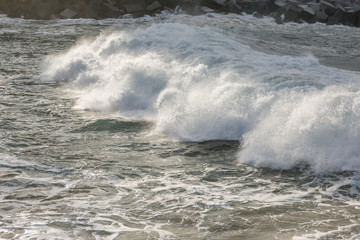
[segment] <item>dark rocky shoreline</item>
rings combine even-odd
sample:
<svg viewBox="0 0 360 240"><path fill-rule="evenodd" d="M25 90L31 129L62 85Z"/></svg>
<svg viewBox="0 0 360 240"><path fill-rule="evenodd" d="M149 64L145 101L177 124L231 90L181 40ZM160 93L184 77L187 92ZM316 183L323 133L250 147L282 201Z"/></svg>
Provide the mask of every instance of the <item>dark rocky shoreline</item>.
<svg viewBox="0 0 360 240"><path fill-rule="evenodd" d="M140 17L146 15L154 15L164 10L174 11L178 7L190 14L197 15L214 12L227 13L241 13L254 14L256 17L269 16L273 17L277 23L294 22L305 22L309 23L322 22L330 25L337 24L342 24L351 26L360 27L360 0L0 0L0 14L7 14L8 17L31 19L91 18L96 19L127 17Z"/></svg>

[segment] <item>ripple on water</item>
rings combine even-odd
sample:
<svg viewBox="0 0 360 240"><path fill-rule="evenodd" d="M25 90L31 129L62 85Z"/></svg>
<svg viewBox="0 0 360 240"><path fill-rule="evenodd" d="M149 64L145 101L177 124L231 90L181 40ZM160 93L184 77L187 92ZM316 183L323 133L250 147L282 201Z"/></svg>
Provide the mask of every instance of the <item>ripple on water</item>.
<svg viewBox="0 0 360 240"><path fill-rule="evenodd" d="M81 38L95 38L102 29L105 35L113 31L124 31L128 29L143 28L159 21L180 22L185 26L179 36L194 25L203 35L208 26L221 30L205 36L211 37L222 36L216 41L210 41L215 50L225 37L235 48L227 48L231 54L241 43L272 55L296 54L311 51L323 61L328 60L327 65L343 68L354 68L358 59L355 51L359 33L339 26L311 25L275 25L264 20L257 20L244 16L187 17L178 16L171 18L140 20L117 20L95 21L91 20L45 21L10 20L0 17L0 92L0 149L4 154L0 154L0 239L211 239L359 239L359 173L351 171L331 174L315 174L308 166L298 165L289 170L276 170L252 167L237 163L236 154L243 144L235 141L179 142L153 132L153 121L136 121L75 109L77 93L66 91L67 83L37 81L40 72L39 65L47 55L55 55L69 49ZM267 83L283 87L291 78L277 78L267 78ZM182 43L178 50L183 60L192 55L188 48L192 45ZM314 57L300 57L303 63L309 63L309 67L320 66ZM209 64L221 65L226 58L218 56L207 58ZM160 64L155 76L160 76L165 67ZM201 43L197 50L211 54ZM249 72L252 68L242 66L239 71ZM120 24L106 31L107 25L115 23ZM243 93L251 93L251 88L246 88ZM339 60L347 66L341 66L334 58ZM145 37L143 42L149 44L149 38ZM209 109L210 104L204 104L204 109ZM245 46L242 50L254 51ZM313 87L322 88L314 82ZM347 55L342 60L340 53ZM233 80L234 75L225 75ZM178 83L185 83L184 78Z"/></svg>

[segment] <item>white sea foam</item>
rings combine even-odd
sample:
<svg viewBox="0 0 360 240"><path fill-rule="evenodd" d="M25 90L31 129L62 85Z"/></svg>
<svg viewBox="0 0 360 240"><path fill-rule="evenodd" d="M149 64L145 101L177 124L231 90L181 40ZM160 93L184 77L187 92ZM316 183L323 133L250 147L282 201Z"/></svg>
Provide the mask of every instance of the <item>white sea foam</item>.
<svg viewBox="0 0 360 240"><path fill-rule="evenodd" d="M359 224L351 224L353 225L343 226L339 226L337 230L332 230L328 232L324 232L316 231L315 233L311 234L306 234L303 236L296 236L291 239L293 240L315 240L320 239L318 240L325 239L334 239L339 238L349 240L356 240L360 238L360 234L356 233L359 230L360 226Z"/></svg>
<svg viewBox="0 0 360 240"><path fill-rule="evenodd" d="M360 82L360 74L323 66L312 56L293 57L266 54L252 49L221 30L208 27L199 27L176 23L162 23L130 30L120 30L102 34L96 39L80 43L64 54L50 57L44 61L43 72L39 79L53 81L68 81L68 86L79 91L80 95L75 107L108 113L116 113L123 117L138 119L150 119L156 123L156 130L183 141L197 141L223 139L243 141L243 148L239 153L239 162L275 168L290 168L299 163L305 162L319 172L360 169L360 124Z"/></svg>

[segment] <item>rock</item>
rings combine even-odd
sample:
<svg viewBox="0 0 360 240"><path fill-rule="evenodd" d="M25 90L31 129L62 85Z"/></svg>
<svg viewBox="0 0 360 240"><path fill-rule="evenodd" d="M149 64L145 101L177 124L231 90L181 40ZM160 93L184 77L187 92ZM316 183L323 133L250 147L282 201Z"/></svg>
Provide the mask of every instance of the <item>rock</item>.
<svg viewBox="0 0 360 240"><path fill-rule="evenodd" d="M52 13L47 7L47 4L34 4L33 6L33 10L31 10L32 12L38 16L38 18L43 19L49 19L49 18Z"/></svg>
<svg viewBox="0 0 360 240"><path fill-rule="evenodd" d="M344 7L345 12L351 13L355 13L356 11L357 10L353 7L349 6L348 7Z"/></svg>
<svg viewBox="0 0 360 240"><path fill-rule="evenodd" d="M269 5L267 5L271 2L273 5L272 1L266 0L247 0L243 1L237 1L237 4L240 5L244 12L249 13L247 14L252 14L256 12L262 14L266 15L270 14Z"/></svg>
<svg viewBox="0 0 360 240"><path fill-rule="evenodd" d="M316 22L316 17L315 15L316 13L309 5L305 4L301 4L299 5L295 5L289 8L296 13L294 17L295 18L293 21L301 22L302 21L309 23L313 23ZM284 17L288 19L287 20L292 17L286 16Z"/></svg>
<svg viewBox="0 0 360 240"><path fill-rule="evenodd" d="M282 17L284 16L281 10L281 8L278 12L274 12L268 15L270 17L274 18L274 19L277 24L281 24L283 23L283 19Z"/></svg>
<svg viewBox="0 0 360 240"><path fill-rule="evenodd" d="M123 11L114 5L115 4L111 1L112 2L104 2L102 3L104 7L105 11L106 18L107 17L114 18L124 14L124 11Z"/></svg>
<svg viewBox="0 0 360 240"><path fill-rule="evenodd" d="M292 10L294 9L290 9L284 12L283 22L298 22L300 18L299 16L299 12Z"/></svg>
<svg viewBox="0 0 360 240"><path fill-rule="evenodd" d="M194 15L217 12L247 13L259 17L266 15L273 17L277 23L287 22L291 21L312 23L317 21L329 24L343 24L353 26L360 26L360 0L0 0L0 14L4 13L11 17L23 17L27 19L45 19L68 18L77 18L81 17L98 19L123 16L126 12L130 16L139 17L145 14L153 14L163 9L168 9L175 12L179 11L173 9L177 6L187 13Z"/></svg>
<svg viewBox="0 0 360 240"><path fill-rule="evenodd" d="M22 17L23 15L24 19L39 19L39 17L36 13L36 12L31 9L27 10L24 10L22 13ZM49 20L50 18L52 16L49 16Z"/></svg>
<svg viewBox="0 0 360 240"><path fill-rule="evenodd" d="M315 11L310 7L307 5L299 5L299 7L303 8L303 11L311 15L315 15Z"/></svg>
<svg viewBox="0 0 360 240"><path fill-rule="evenodd" d="M201 6L197 5L193 6L189 5L185 5L185 7L183 4L182 8L187 14L194 15L201 15L207 13L205 12L201 9Z"/></svg>
<svg viewBox="0 0 360 240"><path fill-rule="evenodd" d="M50 16L56 13L59 13L62 9L62 4L57 0L29 0L28 3L28 11L33 11L32 15L33 14L35 14L41 19L50 19ZM29 9L33 8L32 9L32 10Z"/></svg>
<svg viewBox="0 0 360 240"><path fill-rule="evenodd" d="M325 12L321 11L317 11L319 12L316 12L316 19L317 19L321 22L326 22L328 18L328 16Z"/></svg>
<svg viewBox="0 0 360 240"><path fill-rule="evenodd" d="M122 17L122 19L132 19L135 17L131 14L124 14Z"/></svg>
<svg viewBox="0 0 360 240"><path fill-rule="evenodd" d="M18 8L14 8L7 12L7 16L11 18L21 18L23 14L23 11L22 10Z"/></svg>
<svg viewBox="0 0 360 240"><path fill-rule="evenodd" d="M228 0L201 0L199 3L200 6L204 6L209 8L209 9L204 8L207 10L203 12L205 12L210 11L208 10L210 9L215 10L213 11L218 12L225 11L228 3Z"/></svg>
<svg viewBox="0 0 360 240"><path fill-rule="evenodd" d="M99 9L102 2L102 0L90 0L88 4L90 6L94 8L95 9Z"/></svg>
<svg viewBox="0 0 360 240"><path fill-rule="evenodd" d="M336 7L342 11L342 12L346 12L342 5L338 3L337 2Z"/></svg>
<svg viewBox="0 0 360 240"><path fill-rule="evenodd" d="M216 11L215 10L205 6L202 6L201 9L203 11L206 13L215 13Z"/></svg>
<svg viewBox="0 0 360 240"><path fill-rule="evenodd" d="M360 10L354 13L357 13L357 17L358 15L357 20L354 24L354 26L359 27L360 27Z"/></svg>
<svg viewBox="0 0 360 240"><path fill-rule="evenodd" d="M260 5L260 9L258 10L257 11L257 12L262 14L264 15L268 15L273 12L277 12L278 6L276 6L274 2L270 0L267 1L262 3L262 5Z"/></svg>
<svg viewBox="0 0 360 240"><path fill-rule="evenodd" d="M308 2L310 3L307 3L308 6L313 9L314 12L315 10L315 13L320 10L320 4L318 3Z"/></svg>
<svg viewBox="0 0 360 240"><path fill-rule="evenodd" d="M0 0L0 9L3 10L5 9L5 5L7 5L6 2L6 0Z"/></svg>
<svg viewBox="0 0 360 240"><path fill-rule="evenodd" d="M49 19L52 20L56 20L60 18L60 16L53 14L52 14Z"/></svg>
<svg viewBox="0 0 360 240"><path fill-rule="evenodd" d="M178 0L158 0L161 5L165 7L168 7L172 9L175 9L176 6L180 5L180 1Z"/></svg>
<svg viewBox="0 0 360 240"><path fill-rule="evenodd" d="M148 6L147 5L146 11L150 13L152 13L162 8L162 5L157 1L155 1L152 3Z"/></svg>
<svg viewBox="0 0 360 240"><path fill-rule="evenodd" d="M122 10L117 7L113 4L108 2L103 2L102 5L103 3L104 7L111 11L115 12L119 12L119 13L123 12Z"/></svg>
<svg viewBox="0 0 360 240"><path fill-rule="evenodd" d="M17 1L13 0L9 1L10 0L3 0L1 1L0 2L0 9L9 17L11 17L20 18L22 14L22 10L20 5Z"/></svg>
<svg viewBox="0 0 360 240"><path fill-rule="evenodd" d="M281 8L285 7L286 5L285 1L281 0L276 0L274 3L275 5Z"/></svg>
<svg viewBox="0 0 360 240"><path fill-rule="evenodd" d="M289 9L297 13L300 13L304 10L303 7L302 7L298 5L290 5Z"/></svg>
<svg viewBox="0 0 360 240"><path fill-rule="evenodd" d="M359 12L356 13L356 12L351 13L347 12L343 12L339 15L341 16L336 16L340 18L341 25L342 24L352 26L357 26L360 16Z"/></svg>
<svg viewBox="0 0 360 240"><path fill-rule="evenodd" d="M328 17L328 20L326 24L329 25L339 24L340 23L340 19L336 17Z"/></svg>
<svg viewBox="0 0 360 240"><path fill-rule="evenodd" d="M69 9L68 7L67 9L66 9L60 13L60 16L63 18L74 18L78 13L77 11Z"/></svg>
<svg viewBox="0 0 360 240"><path fill-rule="evenodd" d="M105 17L100 10L102 10L102 0L90 0L87 5L87 9L84 9L84 12L81 14L85 16L84 17L88 18L92 18L96 19L100 18Z"/></svg>
<svg viewBox="0 0 360 240"><path fill-rule="evenodd" d="M337 9L334 5L327 1L322 0L320 3L320 7L328 16L332 16L336 13Z"/></svg>
<svg viewBox="0 0 360 240"><path fill-rule="evenodd" d="M215 2L223 6L225 6L227 4L228 0L214 0Z"/></svg>
<svg viewBox="0 0 360 240"><path fill-rule="evenodd" d="M102 8L94 8L92 5L88 4L84 7L84 8L79 11L78 15L74 16L77 17L86 18L97 19L103 17L105 16L101 16L99 15L103 12L98 10Z"/></svg>
<svg viewBox="0 0 360 240"><path fill-rule="evenodd" d="M64 11L63 11L58 15L62 18L91 18L93 19L104 18L106 17L104 9L102 4L103 0L79 0L75 1L69 0L63 0Z"/></svg>
<svg viewBox="0 0 360 240"><path fill-rule="evenodd" d="M144 4L136 3L130 3L132 4L127 4L124 6L126 10L126 12L131 13L141 12L145 11L145 9L143 5Z"/></svg>
<svg viewBox="0 0 360 240"><path fill-rule="evenodd" d="M87 7L88 4L87 3L85 0L79 0L75 1L72 5L71 3L71 7L69 7L75 11L80 12Z"/></svg>
<svg viewBox="0 0 360 240"><path fill-rule="evenodd" d="M116 1L114 0L105 0L104 3L107 3L114 6L115 4L116 6Z"/></svg>
<svg viewBox="0 0 360 240"><path fill-rule="evenodd" d="M257 12L256 12L253 14L251 15L257 18L263 18L263 15Z"/></svg>
<svg viewBox="0 0 360 240"><path fill-rule="evenodd" d="M331 8L335 9L335 6L329 2L322 0L321 0L320 4L322 4L322 5L326 7L324 8Z"/></svg>

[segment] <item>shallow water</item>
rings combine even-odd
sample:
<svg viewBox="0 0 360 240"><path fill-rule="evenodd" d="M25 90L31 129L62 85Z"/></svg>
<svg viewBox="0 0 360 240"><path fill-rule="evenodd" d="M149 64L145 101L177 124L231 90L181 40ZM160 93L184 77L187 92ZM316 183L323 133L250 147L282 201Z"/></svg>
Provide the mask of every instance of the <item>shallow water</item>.
<svg viewBox="0 0 360 240"><path fill-rule="evenodd" d="M235 15L177 16L163 14L155 18L103 20L32 21L0 17L0 110L0 238L9 239L338 239L360 239L359 201L360 139L359 131L360 29L341 26L294 24L277 25L270 20Z"/></svg>

